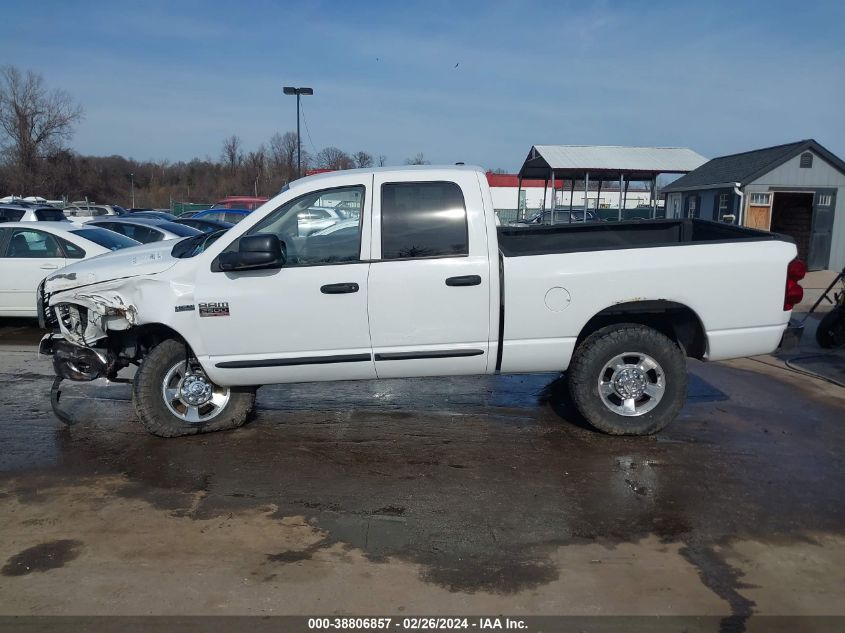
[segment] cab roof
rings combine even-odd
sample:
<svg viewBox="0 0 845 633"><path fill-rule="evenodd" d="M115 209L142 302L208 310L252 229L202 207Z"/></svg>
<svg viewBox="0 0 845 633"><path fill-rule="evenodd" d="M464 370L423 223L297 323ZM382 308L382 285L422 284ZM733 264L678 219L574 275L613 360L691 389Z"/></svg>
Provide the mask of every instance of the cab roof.
<svg viewBox="0 0 845 633"><path fill-rule="evenodd" d="M483 167L472 165L408 165L402 166L360 168L345 170L339 170L324 172L304 177L289 183L289 188L293 189L322 180L328 181L353 174L400 174L404 175L410 172L418 172L422 174L428 172L442 174L450 172L458 173L475 172L485 174Z"/></svg>

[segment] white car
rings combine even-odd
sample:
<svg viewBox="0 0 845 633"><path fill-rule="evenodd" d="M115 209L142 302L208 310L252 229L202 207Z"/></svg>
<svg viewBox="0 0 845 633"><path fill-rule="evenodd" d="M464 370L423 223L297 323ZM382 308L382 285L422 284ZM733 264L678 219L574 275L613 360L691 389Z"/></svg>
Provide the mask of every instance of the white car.
<svg viewBox="0 0 845 633"><path fill-rule="evenodd" d="M136 364L133 399L138 418L149 432L169 437L238 427L246 421L254 404L256 386L275 383L452 375L565 371L572 404L589 423L606 433L641 435L657 432L678 415L687 394L686 359L717 360L768 353L799 329L789 327L792 306L801 300L803 268L792 240L777 234L697 219L648 220L635 223L584 223L520 228L496 227L493 201L483 169L453 166L360 169L319 174L297 181L227 232L147 246L78 263L47 279L40 293L44 324L56 330L42 341L41 352L53 355L57 376L79 380L116 377L123 368ZM359 201L360 232L302 236L299 214L330 198Z"/></svg>
<svg viewBox="0 0 845 633"><path fill-rule="evenodd" d="M349 220L344 220L326 228L312 233L313 236L330 235L340 233L351 235L357 233L360 228L360 223L358 219L353 219Z"/></svg>
<svg viewBox="0 0 845 633"><path fill-rule="evenodd" d="M125 215L117 208L110 205L74 205L63 208L63 212L65 216L73 221L82 223L87 222L93 219L101 219L110 216L120 216Z"/></svg>
<svg viewBox="0 0 845 633"><path fill-rule="evenodd" d="M311 208L303 210L298 213L298 235L304 237L326 229L344 220L344 217L337 211L331 208L325 208L311 207Z"/></svg>
<svg viewBox="0 0 845 633"><path fill-rule="evenodd" d="M0 222L30 222L34 221L43 222L66 222L68 220L63 211L54 207L42 205L32 205L0 204Z"/></svg>
<svg viewBox="0 0 845 633"><path fill-rule="evenodd" d="M66 221L58 222L42 222L35 224L31 222L0 223L0 317L37 317L36 289L41 281L48 275L78 260L92 257L120 249L139 245L139 243L103 229L89 228Z"/></svg>

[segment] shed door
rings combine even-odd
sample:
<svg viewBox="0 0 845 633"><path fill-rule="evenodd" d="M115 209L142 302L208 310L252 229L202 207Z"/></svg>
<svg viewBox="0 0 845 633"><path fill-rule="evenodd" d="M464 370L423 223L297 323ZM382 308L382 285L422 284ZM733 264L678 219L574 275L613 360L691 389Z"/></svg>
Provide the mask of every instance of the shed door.
<svg viewBox="0 0 845 633"><path fill-rule="evenodd" d="M808 257L808 270L822 270L827 268L829 264L836 199L836 189L816 190L813 201L813 218Z"/></svg>

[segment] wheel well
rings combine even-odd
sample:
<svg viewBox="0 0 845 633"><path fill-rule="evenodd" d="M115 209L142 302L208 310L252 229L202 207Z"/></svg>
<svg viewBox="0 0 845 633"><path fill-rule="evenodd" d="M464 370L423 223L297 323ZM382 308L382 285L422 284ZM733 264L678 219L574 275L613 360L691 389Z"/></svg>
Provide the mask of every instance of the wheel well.
<svg viewBox="0 0 845 633"><path fill-rule="evenodd" d="M128 363L137 363L153 348L163 341L169 339L173 339L184 342L184 338L172 328L163 324L153 323L139 326L123 331L115 331L109 332L108 343L110 350Z"/></svg>
<svg viewBox="0 0 845 633"><path fill-rule="evenodd" d="M635 323L654 328L678 343L687 356L701 360L706 353L707 345L706 333L699 317L692 309L680 303L664 300L646 300L621 303L604 309L589 320L579 334L575 347L594 332L609 325L624 323Z"/></svg>

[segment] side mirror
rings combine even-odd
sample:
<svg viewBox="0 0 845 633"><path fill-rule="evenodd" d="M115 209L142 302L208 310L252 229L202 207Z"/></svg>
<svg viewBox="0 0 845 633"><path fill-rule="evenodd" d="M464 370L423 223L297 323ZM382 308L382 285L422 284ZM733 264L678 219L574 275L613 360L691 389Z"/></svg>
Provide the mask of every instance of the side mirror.
<svg viewBox="0 0 845 633"><path fill-rule="evenodd" d="M284 244L276 235L271 234L267 235L254 235L242 237L239 243L239 250L235 252L225 252L220 254L218 258L220 270L227 271L265 269L275 269L283 267L286 262L286 249Z"/></svg>

